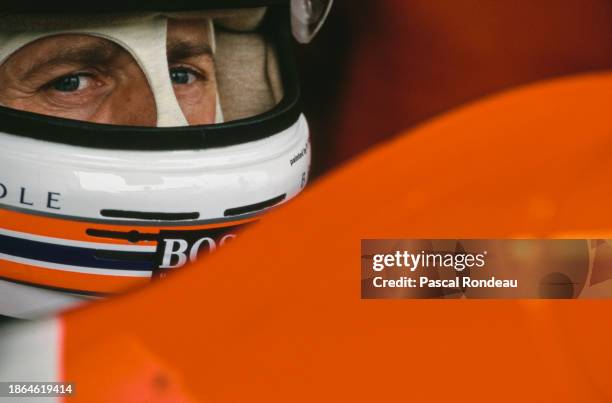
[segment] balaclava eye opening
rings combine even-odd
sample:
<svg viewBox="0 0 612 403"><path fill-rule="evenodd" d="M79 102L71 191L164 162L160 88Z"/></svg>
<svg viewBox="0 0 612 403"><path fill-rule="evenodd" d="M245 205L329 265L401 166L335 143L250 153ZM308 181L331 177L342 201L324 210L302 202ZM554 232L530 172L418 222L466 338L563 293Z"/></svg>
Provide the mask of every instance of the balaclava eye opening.
<svg viewBox="0 0 612 403"><path fill-rule="evenodd" d="M176 98L170 76L167 55L167 42L168 16L159 15L147 15L140 18L132 18L104 26L88 24L91 18L77 17L80 21L71 21L71 25L79 28L40 30L34 29L11 32L0 32L0 64L4 63L13 53L25 46L39 39L62 34L79 34L95 36L114 42L131 54L142 70L146 77L155 100L157 115L157 127L165 127L188 126L187 121ZM215 30L212 19L203 19L202 23L206 28L213 54L216 50ZM215 123L224 122L217 90Z"/></svg>

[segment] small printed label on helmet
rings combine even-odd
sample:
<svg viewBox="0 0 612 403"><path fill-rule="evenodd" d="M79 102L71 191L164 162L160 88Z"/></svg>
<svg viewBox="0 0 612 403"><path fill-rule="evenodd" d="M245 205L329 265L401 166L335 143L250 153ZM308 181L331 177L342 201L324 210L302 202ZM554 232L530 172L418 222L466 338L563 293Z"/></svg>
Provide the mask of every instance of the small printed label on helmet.
<svg viewBox="0 0 612 403"><path fill-rule="evenodd" d="M290 165L292 166L307 155L308 151L308 147L306 144L300 151L299 153L298 153L290 159Z"/></svg>

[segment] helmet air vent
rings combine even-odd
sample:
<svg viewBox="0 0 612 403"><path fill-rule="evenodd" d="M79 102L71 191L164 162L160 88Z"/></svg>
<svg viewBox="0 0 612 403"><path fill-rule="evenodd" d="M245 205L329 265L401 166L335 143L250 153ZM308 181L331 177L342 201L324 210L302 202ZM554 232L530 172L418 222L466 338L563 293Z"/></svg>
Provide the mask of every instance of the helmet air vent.
<svg viewBox="0 0 612 403"><path fill-rule="evenodd" d="M285 200L287 194L283 194L276 197L265 201L249 205L227 209L224 213L225 217L232 216L236 216L259 211L276 205Z"/></svg>
<svg viewBox="0 0 612 403"><path fill-rule="evenodd" d="M178 221L198 219L201 215L197 212L176 213L156 212L148 212L132 211L120 210L104 209L99 212L103 217L112 218L147 220L164 221Z"/></svg>

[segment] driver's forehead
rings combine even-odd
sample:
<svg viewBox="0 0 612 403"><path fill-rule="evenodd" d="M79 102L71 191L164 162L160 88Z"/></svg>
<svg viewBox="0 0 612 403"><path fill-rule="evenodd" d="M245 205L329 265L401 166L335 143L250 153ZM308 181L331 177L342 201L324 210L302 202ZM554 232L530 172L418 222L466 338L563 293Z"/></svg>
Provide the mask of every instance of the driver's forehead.
<svg viewBox="0 0 612 403"><path fill-rule="evenodd" d="M18 74L23 75L33 68L45 63L61 60L75 63L94 64L105 64L120 56L128 56L122 47L116 43L98 36L78 33L59 34L39 39L24 46L11 55L5 62L3 67L8 68ZM203 55L212 55L207 26L207 21L202 19L169 19L167 23L167 39L168 55L171 60Z"/></svg>
<svg viewBox="0 0 612 403"><path fill-rule="evenodd" d="M208 37L207 20L199 19L168 19L167 26L167 34L169 42L179 40L190 40L208 43L209 39Z"/></svg>
<svg viewBox="0 0 612 403"><path fill-rule="evenodd" d="M109 59L119 52L120 48L117 44L102 38L90 35L74 34L64 34L40 39L26 45L18 50L7 59L6 64L13 65L24 70L44 62L63 57L72 61L78 61L74 58L82 58L90 62L102 61Z"/></svg>

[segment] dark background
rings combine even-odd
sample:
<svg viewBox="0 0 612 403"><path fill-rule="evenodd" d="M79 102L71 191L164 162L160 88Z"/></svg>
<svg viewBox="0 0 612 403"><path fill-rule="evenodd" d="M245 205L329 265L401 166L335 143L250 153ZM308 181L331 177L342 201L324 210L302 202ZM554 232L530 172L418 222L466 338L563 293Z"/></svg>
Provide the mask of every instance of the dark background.
<svg viewBox="0 0 612 403"><path fill-rule="evenodd" d="M304 109L311 125L313 148L313 178L318 176L376 144L424 121L463 104L502 90L540 80L612 67L612 0L458 0L454 1L410 0L337 0L329 21L311 45L298 47L298 58L302 75Z"/></svg>

